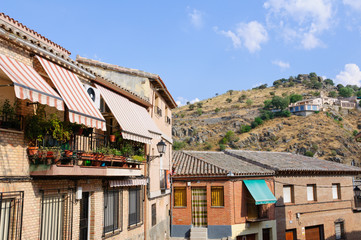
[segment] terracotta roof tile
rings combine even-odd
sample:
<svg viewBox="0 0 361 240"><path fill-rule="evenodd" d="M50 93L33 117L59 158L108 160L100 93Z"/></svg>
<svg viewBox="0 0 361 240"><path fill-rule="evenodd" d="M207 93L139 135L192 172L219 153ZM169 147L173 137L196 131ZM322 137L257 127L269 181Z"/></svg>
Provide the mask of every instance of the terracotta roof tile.
<svg viewBox="0 0 361 240"><path fill-rule="evenodd" d="M266 168L274 170L278 172L287 171L295 171L318 172L347 172L356 174L361 173L361 168L350 166L343 164L320 159L286 152L270 152L254 151L232 150L226 150L225 153L235 157L238 157L243 160Z"/></svg>
<svg viewBox="0 0 361 240"><path fill-rule="evenodd" d="M22 30L30 35L35 38L47 44L52 46L65 53L68 55L69 55L72 53L61 46L52 41L33 30L29 28L23 24L16 20L3 13L0 13L0 20L2 20L9 24L10 24L18 29L22 29ZM0 25L1 27L5 27L2 25Z"/></svg>
<svg viewBox="0 0 361 240"><path fill-rule="evenodd" d="M243 176L245 175L249 176L264 175L273 175L274 171L260 167L242 160L236 157L231 156L226 154L222 152L211 152L203 151L205 152L193 151L173 151L173 165L175 173L175 176L196 175L221 175L225 176L231 172L235 175Z"/></svg>

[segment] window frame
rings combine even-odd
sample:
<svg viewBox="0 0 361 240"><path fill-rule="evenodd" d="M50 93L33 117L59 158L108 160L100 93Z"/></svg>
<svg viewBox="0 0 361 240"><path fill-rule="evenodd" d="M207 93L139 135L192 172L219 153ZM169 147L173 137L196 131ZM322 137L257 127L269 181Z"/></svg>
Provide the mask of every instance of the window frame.
<svg viewBox="0 0 361 240"><path fill-rule="evenodd" d="M151 217L152 215L151 225L152 227L156 225L157 223L157 216L156 203L155 203L151 205Z"/></svg>
<svg viewBox="0 0 361 240"><path fill-rule="evenodd" d="M107 189L104 191L103 212L104 216L103 223L103 236L108 235L112 235L122 231L123 230L122 225L122 221L123 197L123 193L122 189L116 188L112 188L114 189ZM114 214L113 217L113 224L111 225L106 226L106 220L109 218L106 216L107 212L110 212ZM113 210L109 210L105 209L109 206L106 205L108 201L109 197L109 194L113 194ZM116 220L116 225L114 228L114 220ZM115 205L117 209L114 208ZM112 228L110 227L113 226Z"/></svg>
<svg viewBox="0 0 361 240"><path fill-rule="evenodd" d="M24 191L15 191L13 192L0 192L0 204L1 210L0 219L0 224L1 228L4 228L2 232L0 228L0 232L4 238L4 230L6 235L8 238L21 239L22 233L23 205L24 207ZM4 210L3 205L5 205L5 208L9 207L8 210ZM1 221L7 218L7 223ZM7 226L7 230L3 227Z"/></svg>
<svg viewBox="0 0 361 240"><path fill-rule="evenodd" d="M286 185L283 185L283 189L282 187L283 190L282 195L283 193L282 197L283 195L283 203L286 204L293 204L295 202L294 199L294 185L289 185L290 184ZM290 189L290 194L289 192L290 197L290 201L287 201L286 203L285 198L285 191L284 191L286 187L289 187Z"/></svg>
<svg viewBox="0 0 361 240"><path fill-rule="evenodd" d="M341 200L341 187L340 183L333 183L332 186L332 199L335 200ZM336 186L336 190L337 198L334 198L334 186Z"/></svg>
<svg viewBox="0 0 361 240"><path fill-rule="evenodd" d="M225 207L224 198L224 186L211 186L211 207L215 207L218 208L216 207L220 208ZM222 189L222 205L213 205L213 189Z"/></svg>
<svg viewBox="0 0 361 240"><path fill-rule="evenodd" d="M335 233L335 239L338 240L342 240L346 239L346 234L344 220L338 221L337 219L334 223ZM336 225L340 224L338 225L340 225L340 232L341 236L338 238L337 239L336 230Z"/></svg>
<svg viewBox="0 0 361 240"><path fill-rule="evenodd" d="M174 208L186 208L187 206L187 187L183 186L185 187L180 186L178 187L179 186L173 188L174 195L173 193L174 196L173 199L173 204ZM177 206L176 203L175 194L176 196L176 190L184 190L184 195L185 201L183 201L184 203L185 204L181 206Z"/></svg>
<svg viewBox="0 0 361 240"><path fill-rule="evenodd" d="M143 188L141 187L132 187L128 189L129 194L128 199L129 199L128 204L128 229L131 228L137 227L143 224L143 206L144 202L143 195ZM133 204L133 202L131 199L131 192L135 192L136 197L135 200L135 213L131 213L132 207L131 209L131 204ZM131 222L131 214L135 214L136 218L135 222ZM139 215L139 219L138 217Z"/></svg>
<svg viewBox="0 0 361 240"><path fill-rule="evenodd" d="M309 202L316 202L317 200L317 188L316 184L307 184L306 191L307 191L306 195L308 203ZM311 201L309 198L309 187L312 187L313 198Z"/></svg>

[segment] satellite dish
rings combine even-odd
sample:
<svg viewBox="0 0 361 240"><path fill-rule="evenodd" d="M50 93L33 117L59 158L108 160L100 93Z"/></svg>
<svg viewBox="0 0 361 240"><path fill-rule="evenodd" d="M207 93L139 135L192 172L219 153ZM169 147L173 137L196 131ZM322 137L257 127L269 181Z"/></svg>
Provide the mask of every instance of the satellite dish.
<svg viewBox="0 0 361 240"><path fill-rule="evenodd" d="M95 92L93 88L88 88L87 92L92 100L95 102L95 98L96 98Z"/></svg>

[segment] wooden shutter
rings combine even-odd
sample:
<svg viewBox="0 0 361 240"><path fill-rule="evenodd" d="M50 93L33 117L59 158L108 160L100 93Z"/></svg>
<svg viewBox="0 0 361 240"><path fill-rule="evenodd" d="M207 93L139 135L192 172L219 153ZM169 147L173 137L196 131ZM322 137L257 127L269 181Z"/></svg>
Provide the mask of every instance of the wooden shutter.
<svg viewBox="0 0 361 240"><path fill-rule="evenodd" d="M292 202L291 191L291 186L283 186L283 199L284 203L288 203Z"/></svg>
<svg viewBox="0 0 361 240"><path fill-rule="evenodd" d="M64 196L49 196L43 198L42 205L42 211L41 240L59 240L63 239L63 227L64 205Z"/></svg>
<svg viewBox="0 0 361 240"><path fill-rule="evenodd" d="M211 205L214 206L224 206L224 188L222 187L211 187Z"/></svg>
<svg viewBox="0 0 361 240"><path fill-rule="evenodd" d="M174 207L183 207L187 206L186 201L186 188L184 187L182 188L174 188Z"/></svg>

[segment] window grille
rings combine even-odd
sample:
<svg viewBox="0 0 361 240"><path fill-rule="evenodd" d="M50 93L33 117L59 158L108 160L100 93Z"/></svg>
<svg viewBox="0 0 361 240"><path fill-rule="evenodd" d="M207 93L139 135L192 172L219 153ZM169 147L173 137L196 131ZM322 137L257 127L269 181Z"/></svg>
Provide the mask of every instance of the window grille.
<svg viewBox="0 0 361 240"><path fill-rule="evenodd" d="M113 232L113 234L115 230L122 230L121 227L121 221L119 212L122 207L122 193L123 192L118 189L112 189L114 190L109 190L104 192L104 234L106 233Z"/></svg>
<svg viewBox="0 0 361 240"><path fill-rule="evenodd" d="M129 191L129 222L128 226L132 226L134 225L136 226L142 224L143 218L143 197L142 190L141 186L136 188L130 188Z"/></svg>
<svg viewBox="0 0 361 240"><path fill-rule="evenodd" d="M71 190L69 191L61 192L60 190L56 191L55 190L47 192L42 191L41 214L41 229L40 240L66 240L71 239L72 228L72 213L73 209L72 200L72 194Z"/></svg>
<svg viewBox="0 0 361 240"><path fill-rule="evenodd" d="M0 206L1 204L0 213L0 239L21 239L22 227L23 207L24 191L18 191L16 192L4 192L0 193Z"/></svg>
<svg viewBox="0 0 361 240"><path fill-rule="evenodd" d="M156 204L154 204L156 203L152 204L151 208L152 210L151 209L152 213L152 226L155 226L156 224Z"/></svg>

